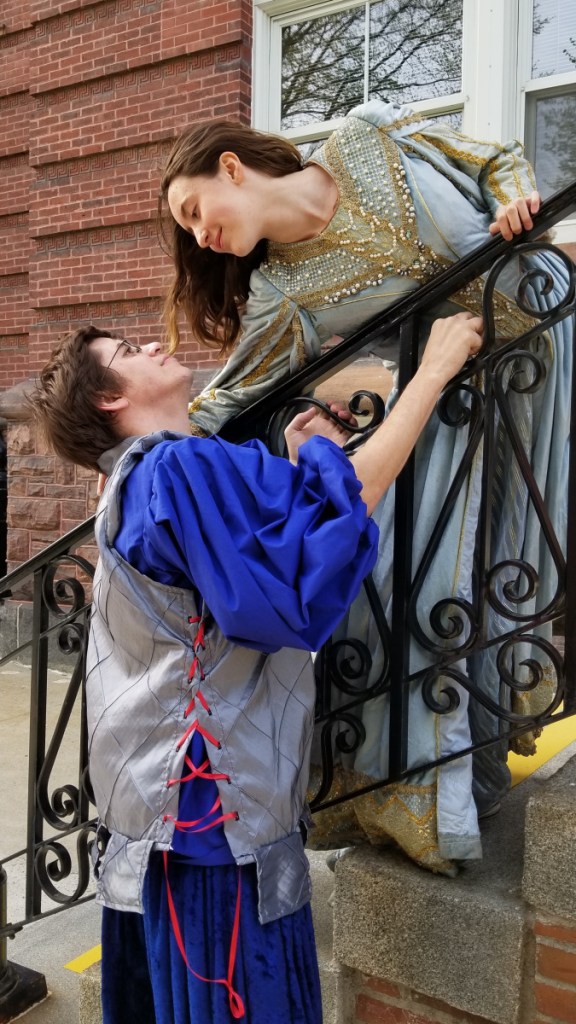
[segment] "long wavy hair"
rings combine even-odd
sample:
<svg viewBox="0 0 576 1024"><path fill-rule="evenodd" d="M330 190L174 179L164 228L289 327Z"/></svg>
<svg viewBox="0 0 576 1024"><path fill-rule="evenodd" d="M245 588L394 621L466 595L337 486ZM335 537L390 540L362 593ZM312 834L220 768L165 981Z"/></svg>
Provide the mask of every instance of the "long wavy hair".
<svg viewBox="0 0 576 1024"><path fill-rule="evenodd" d="M220 155L232 150L246 166L274 177L280 177L302 169L302 158L297 148L288 140L229 121L209 121L190 127L178 137L169 155L162 175L158 203L158 231L160 243L174 263L175 275L164 304L164 314L167 336L171 352L176 349L180 340L178 321L179 313L183 312L196 339L227 354L235 343L240 332L240 310L247 300L251 273L265 259L267 243L264 238L247 256L241 257L200 247L193 235L182 228L166 211L168 187L180 175L191 177L199 175L214 177L218 171Z"/></svg>

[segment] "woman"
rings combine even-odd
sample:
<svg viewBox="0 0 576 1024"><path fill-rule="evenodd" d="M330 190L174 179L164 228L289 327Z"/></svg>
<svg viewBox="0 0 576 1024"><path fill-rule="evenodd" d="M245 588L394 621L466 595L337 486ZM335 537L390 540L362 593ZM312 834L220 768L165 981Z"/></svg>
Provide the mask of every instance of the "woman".
<svg viewBox="0 0 576 1024"><path fill-rule="evenodd" d="M172 219L175 278L165 307L171 344L178 345L178 313L183 310L197 339L220 347L229 360L191 407L192 431L212 433L230 416L258 399L280 380L319 356L322 343L335 334L345 336L498 232L508 239L531 225L540 204L531 169L516 142L504 145L473 142L441 123L376 100L354 110L304 167L298 152L288 141L220 121L190 128L176 141L162 177L161 204L167 203ZM326 820L327 839L342 843L358 835L378 842L391 835L416 861L437 871L452 872L453 862L481 855L469 759L462 760L351 803ZM569 326L559 325L548 353L548 376L535 419L530 396L517 394L511 400L533 463L541 466L540 489L562 494L568 424L564 411L570 377ZM448 595L469 596L482 460L476 457L420 596L421 609ZM416 469L419 507L414 527L414 566L423 553L447 486L466 447L465 434L435 420L420 443ZM449 715L435 716L424 706L418 687L410 697L409 765L423 763L468 745L467 693L460 688L460 706ZM352 764L343 761L335 782L341 792L387 774L387 699L371 700L363 717L367 735ZM499 559L538 554L524 550L530 507L524 489L507 487L500 499ZM388 494L376 514L382 537L375 577L385 609L389 603L393 496ZM502 290L494 296L498 334L515 337L533 323L511 301L518 275L509 273ZM360 597L340 633L365 639L373 653L375 677L382 655L365 600ZM481 282L468 285L433 315L444 315L460 308L480 312ZM498 763L493 780L477 783L477 795L488 807L508 787L507 769ZM482 655L473 667L487 692L498 698L498 668ZM410 673L424 670L432 661L424 648L412 643ZM558 279L565 271L551 254L535 258ZM519 517L519 528L511 538L503 526L513 513ZM536 306L553 301L531 291ZM379 347L382 355L396 354L392 345ZM549 424L546 435L538 430L541 418Z"/></svg>

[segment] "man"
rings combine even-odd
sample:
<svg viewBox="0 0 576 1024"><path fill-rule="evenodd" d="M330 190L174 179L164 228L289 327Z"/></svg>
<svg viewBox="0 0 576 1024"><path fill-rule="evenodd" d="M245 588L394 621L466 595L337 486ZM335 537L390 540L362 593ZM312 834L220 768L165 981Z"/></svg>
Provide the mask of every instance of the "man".
<svg viewBox="0 0 576 1024"><path fill-rule="evenodd" d="M321 1004L309 902L309 875L302 843L306 828L306 794L315 690L310 653L328 639L376 558L377 529L368 516L405 463L445 384L480 347L482 322L466 313L435 323L419 370L387 419L349 461L328 435L341 442L340 432L313 410L297 415L286 432L290 461L274 458L259 441L241 445L187 436L191 372L155 344L141 347L90 326L64 341L43 371L34 401L37 416L56 454L109 475L95 521L99 553L87 665L87 692L91 777L101 822L97 897L103 905L103 983L104 1024L140 1019L163 1023L247 1019L252 1024L276 1024L320 1024Z"/></svg>

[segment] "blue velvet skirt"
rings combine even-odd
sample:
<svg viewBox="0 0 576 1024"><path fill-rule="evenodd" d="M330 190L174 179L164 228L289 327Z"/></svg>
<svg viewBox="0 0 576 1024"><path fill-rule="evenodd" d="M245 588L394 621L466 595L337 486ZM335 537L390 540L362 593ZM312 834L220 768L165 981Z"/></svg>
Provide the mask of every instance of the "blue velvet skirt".
<svg viewBox="0 0 576 1024"><path fill-rule="evenodd" d="M241 888L238 940L231 986L243 1002L244 1015L237 1019L248 1024L316 1024L321 1024L322 1016L319 976L310 904L286 917L262 926L258 921L256 874L255 866L197 867L183 861L169 859L169 884L179 929L191 973L179 949L168 903L168 893L161 854L152 855L145 882L143 915L104 909L102 928L102 990L103 1024L231 1024L234 1020L227 986L200 980L195 974L210 979L226 979L228 975L240 870Z"/></svg>

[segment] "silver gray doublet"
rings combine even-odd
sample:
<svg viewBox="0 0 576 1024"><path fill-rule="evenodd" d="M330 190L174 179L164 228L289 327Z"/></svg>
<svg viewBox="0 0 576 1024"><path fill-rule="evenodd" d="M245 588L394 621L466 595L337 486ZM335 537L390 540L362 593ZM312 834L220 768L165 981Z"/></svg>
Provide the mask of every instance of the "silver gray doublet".
<svg viewBox="0 0 576 1024"><path fill-rule="evenodd" d="M142 911L142 887L151 850L169 850L174 826L178 811L179 784L168 784L183 775L187 741L178 745L194 717L218 744L206 743L212 770L228 777L217 781L223 812L235 815L223 824L236 863L257 863L260 920L262 924L296 911L310 899L309 871L299 826L306 813L306 799L315 692L310 654L290 648L270 655L229 643L214 623L205 630L204 650L197 651L204 678L198 670L188 679L195 656L193 644L199 626L188 621L202 613L194 592L154 582L131 567L113 547L121 519L121 486L137 460L158 443L180 437L161 431L109 452L115 464L96 513L96 536L100 557L94 582L93 605L87 661L87 691L90 773L100 820L111 834L98 871L98 901L113 909ZM185 720L184 711L200 688L209 711L197 700L192 714Z"/></svg>

